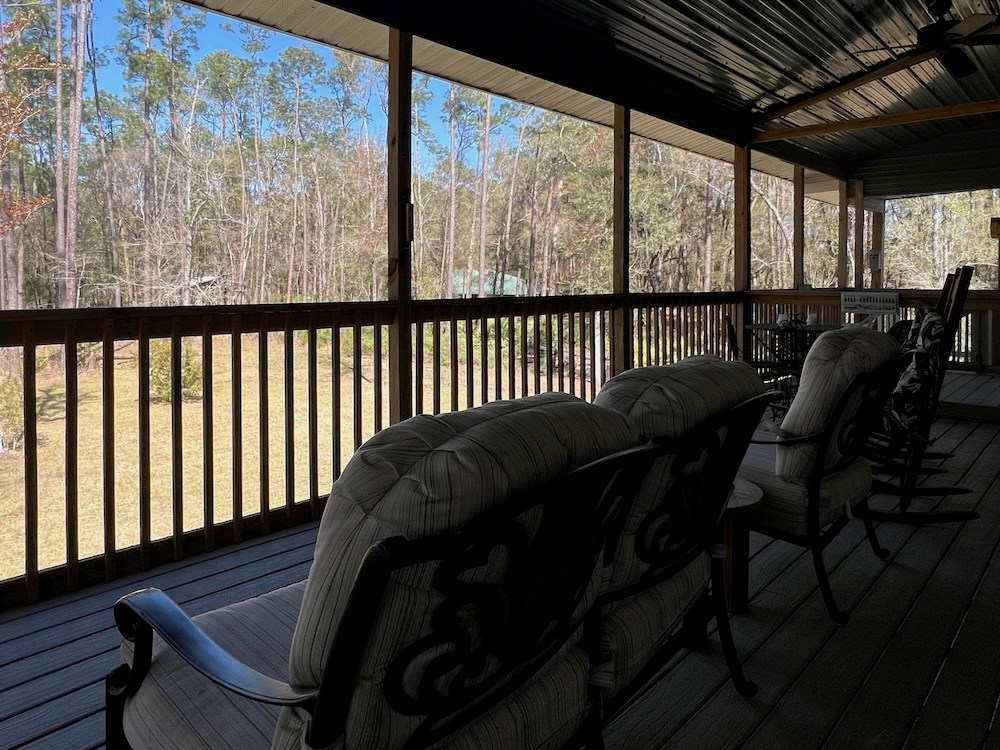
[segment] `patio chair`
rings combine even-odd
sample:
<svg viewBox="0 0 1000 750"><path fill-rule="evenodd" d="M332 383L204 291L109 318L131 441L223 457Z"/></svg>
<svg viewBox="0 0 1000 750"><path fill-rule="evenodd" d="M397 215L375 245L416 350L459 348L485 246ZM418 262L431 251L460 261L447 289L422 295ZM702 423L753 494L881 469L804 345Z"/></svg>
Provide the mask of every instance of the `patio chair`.
<svg viewBox="0 0 1000 750"><path fill-rule="evenodd" d="M869 439L867 453L882 476L876 478L876 488L899 495L899 505L896 511L872 511L874 517L880 520L913 523L964 521L979 518L978 514L969 510L909 511L914 495L939 497L969 493L970 489L961 487L917 485L923 476L946 473L946 469L927 465L927 461L949 458L950 454L929 450L933 443L930 433L937 411L940 393L955 337L962 317L973 268L964 265L948 276L940 294L934 311L925 313L913 328L904 348L909 358L886 404L882 422Z"/></svg>
<svg viewBox="0 0 1000 750"><path fill-rule="evenodd" d="M643 436L659 445L659 454L641 487L623 513L615 543L609 544L602 593L602 659L593 679L603 690L607 714L612 715L652 678L681 647L701 645L705 638L707 620L715 615L722 647L734 686L744 696L754 696L757 686L745 679L732 638L724 596L723 571L725 551L720 542L720 520L737 470L766 405L779 394L766 390L755 370L745 363L727 362L713 356L692 357L672 365L635 368L606 381L594 403L622 412L634 420Z"/></svg>
<svg viewBox="0 0 1000 750"><path fill-rule="evenodd" d="M546 394L438 416L418 416L382 430L358 450L334 485L320 524L315 555L307 581L190 619L160 591L148 589L123 597L114 608L126 659L107 678L108 747L142 748L416 748L555 748L571 743L601 747L596 698L588 684L596 638L601 555L618 502L617 480L640 476L648 451L626 417L563 394Z"/></svg>
<svg viewBox="0 0 1000 750"><path fill-rule="evenodd" d="M894 340L887 335L857 324L821 334L809 351L803 369L801 385L774 435L753 439L737 476L757 485L763 491L763 503L752 512L732 519L741 535L751 530L810 549L819 585L829 614L836 623L847 622L847 615L836 606L823 559L823 550L854 515L862 517L872 550L883 559L889 553L880 546L866 507L872 484L872 466L860 453L879 415L888 391L894 383L900 357ZM747 560L734 560L734 575L747 579ZM747 602L733 602L734 611L745 610Z"/></svg>
<svg viewBox="0 0 1000 750"><path fill-rule="evenodd" d="M756 369L762 380L769 386L781 392L784 403L789 403L796 389L801 372L802 360L778 351L755 333L754 337L762 349L770 354L770 359L757 359L741 348L739 336L731 317L727 315L725 321L727 340L733 359L744 361Z"/></svg>

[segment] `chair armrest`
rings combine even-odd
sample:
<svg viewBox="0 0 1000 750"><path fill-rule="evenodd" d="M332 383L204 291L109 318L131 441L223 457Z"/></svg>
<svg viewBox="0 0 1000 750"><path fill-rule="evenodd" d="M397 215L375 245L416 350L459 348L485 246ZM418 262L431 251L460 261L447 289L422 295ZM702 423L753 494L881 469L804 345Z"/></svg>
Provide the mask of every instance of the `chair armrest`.
<svg viewBox="0 0 1000 750"><path fill-rule="evenodd" d="M134 693L147 673L152 661L152 632L158 633L166 644L189 664L213 682L234 693L265 703L283 706L309 706L314 702L318 689L304 690L267 676L245 665L218 645L194 623L186 613L163 592L155 588L146 588L124 596L115 604L114 615L116 623L124 638L134 643L134 655L131 668L125 673L119 671L115 687L117 692Z"/></svg>
<svg viewBox="0 0 1000 750"><path fill-rule="evenodd" d="M799 436L780 435L776 435L775 439L771 439L767 440L755 438L750 441L751 444L769 445L790 445L803 444L817 441L825 434L824 431L819 431Z"/></svg>

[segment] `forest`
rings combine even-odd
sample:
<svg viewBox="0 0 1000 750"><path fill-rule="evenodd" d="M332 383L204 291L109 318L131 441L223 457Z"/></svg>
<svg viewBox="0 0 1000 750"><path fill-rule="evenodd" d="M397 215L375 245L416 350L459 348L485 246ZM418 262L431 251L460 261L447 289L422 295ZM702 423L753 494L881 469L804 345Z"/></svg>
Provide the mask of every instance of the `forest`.
<svg viewBox="0 0 1000 750"><path fill-rule="evenodd" d="M0 6L0 307L5 309L259 303L386 299L386 67L383 63L266 31L169 0L3 0ZM603 127L418 74L413 89L414 295L423 298L500 294L552 295L611 292L612 132ZM631 286L636 291L702 291L732 288L732 166L637 137L632 139ZM996 265L996 243L988 239L988 217L1000 215L1000 190L892 201L887 212L885 280L892 287L936 287L946 271L962 261ZM760 173L753 173L753 287L783 288L791 285L792 184ZM836 285L837 207L809 200L806 217L806 281L817 288Z"/></svg>

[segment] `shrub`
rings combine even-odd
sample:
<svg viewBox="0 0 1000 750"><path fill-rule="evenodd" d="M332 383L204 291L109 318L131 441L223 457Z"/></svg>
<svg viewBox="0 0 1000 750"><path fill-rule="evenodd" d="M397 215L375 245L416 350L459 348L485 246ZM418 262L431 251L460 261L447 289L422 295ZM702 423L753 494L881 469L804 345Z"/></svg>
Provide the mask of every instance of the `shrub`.
<svg viewBox="0 0 1000 750"><path fill-rule="evenodd" d="M0 453L18 450L23 441L24 433L23 386L21 375L7 375L0 378Z"/></svg>
<svg viewBox="0 0 1000 750"><path fill-rule="evenodd" d="M171 370L171 343L167 340L151 340L149 361L150 373L150 394L154 400L170 401L172 395ZM192 348L188 342L184 342L181 349L180 390L182 398L200 398L201 372L200 359L194 355Z"/></svg>

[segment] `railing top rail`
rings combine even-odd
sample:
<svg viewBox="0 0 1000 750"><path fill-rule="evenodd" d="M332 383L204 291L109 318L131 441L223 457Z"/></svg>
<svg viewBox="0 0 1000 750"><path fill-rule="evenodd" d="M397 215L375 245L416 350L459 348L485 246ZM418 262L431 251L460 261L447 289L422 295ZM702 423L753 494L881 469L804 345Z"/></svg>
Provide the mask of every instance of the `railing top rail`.
<svg viewBox="0 0 1000 750"><path fill-rule="evenodd" d="M17 346L23 343L25 325L32 326L32 342L38 345L65 343L67 327L72 327L75 341L81 343L102 341L108 331L113 340L138 339L138 323L142 321L150 338L166 337L175 333L184 336L208 334L230 334L237 330L246 333L283 330L289 322L293 329L304 329L312 325L372 325L389 323L395 315L395 304L388 302L338 302L334 303L301 303L271 305L100 308L0 311L0 346ZM234 330L234 319L238 324Z"/></svg>
<svg viewBox="0 0 1000 750"><path fill-rule="evenodd" d="M839 303L840 292L850 290L830 289L814 289L812 290L754 290L748 293L748 299L752 302L784 303L805 305L819 302L831 304ZM933 307L941 290L935 289L925 290L919 289L892 289L899 293L900 307ZM965 307L966 311L979 310L1000 309L1000 290L969 290Z"/></svg>

